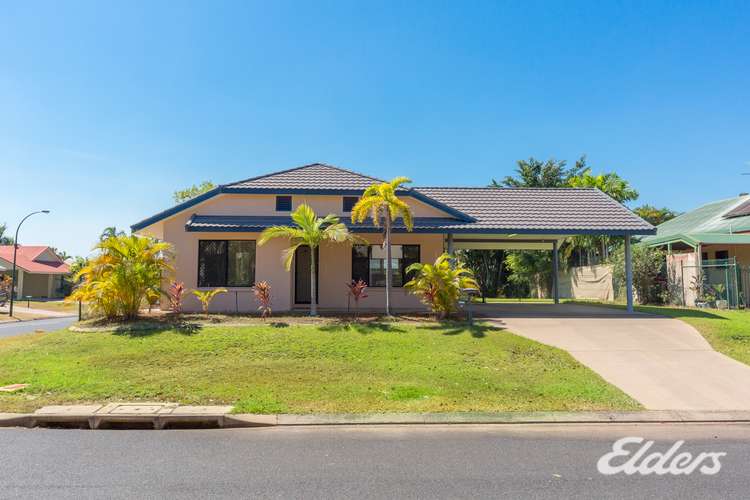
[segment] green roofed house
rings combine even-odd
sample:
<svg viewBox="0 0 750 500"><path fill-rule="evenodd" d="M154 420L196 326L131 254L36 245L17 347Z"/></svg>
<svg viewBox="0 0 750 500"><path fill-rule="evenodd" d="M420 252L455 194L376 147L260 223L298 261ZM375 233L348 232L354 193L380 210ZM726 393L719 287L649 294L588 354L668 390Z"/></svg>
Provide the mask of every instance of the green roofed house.
<svg viewBox="0 0 750 500"><path fill-rule="evenodd" d="M750 306L750 271L750 194L744 193L737 197L712 202L685 213L658 226L656 234L644 238L643 242L649 246L664 248L668 253L667 266L670 283L677 292L679 301L686 305L716 302L718 306L739 307Z"/></svg>

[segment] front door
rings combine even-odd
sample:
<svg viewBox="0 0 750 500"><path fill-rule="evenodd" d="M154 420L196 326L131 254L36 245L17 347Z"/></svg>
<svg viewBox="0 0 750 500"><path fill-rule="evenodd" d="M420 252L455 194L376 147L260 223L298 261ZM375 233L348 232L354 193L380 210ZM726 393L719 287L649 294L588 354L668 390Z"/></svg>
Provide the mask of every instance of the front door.
<svg viewBox="0 0 750 500"><path fill-rule="evenodd" d="M295 252L295 304L311 304L311 270L310 247L306 246L299 246ZM319 253L316 248L316 278L320 274L319 259ZM315 303L319 303L318 279L316 279L316 296L318 299Z"/></svg>

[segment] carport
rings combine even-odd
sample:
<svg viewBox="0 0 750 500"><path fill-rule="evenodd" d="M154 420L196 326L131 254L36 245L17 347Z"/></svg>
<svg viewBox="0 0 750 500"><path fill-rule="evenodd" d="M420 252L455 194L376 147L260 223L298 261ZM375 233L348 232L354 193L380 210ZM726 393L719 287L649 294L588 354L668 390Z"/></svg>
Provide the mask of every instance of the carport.
<svg viewBox="0 0 750 500"><path fill-rule="evenodd" d="M459 249L496 250L544 250L552 252L553 298L555 304L559 304L560 296L558 278L560 244L567 238L576 235L612 236L624 238L627 311L633 312L632 236L655 234L656 229L617 201L595 188L442 188L414 188L421 193L456 209L472 218L470 222L459 224L440 224L445 236L445 249L450 254Z"/></svg>

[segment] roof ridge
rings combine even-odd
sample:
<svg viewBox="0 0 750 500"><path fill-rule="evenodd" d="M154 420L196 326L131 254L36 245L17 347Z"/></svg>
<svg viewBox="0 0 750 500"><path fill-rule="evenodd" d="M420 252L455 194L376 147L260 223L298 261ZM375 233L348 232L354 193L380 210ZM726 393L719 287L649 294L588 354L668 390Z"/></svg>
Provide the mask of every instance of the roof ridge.
<svg viewBox="0 0 750 500"><path fill-rule="evenodd" d="M560 190L599 190L595 187L563 186L556 186L558 187L550 186L414 186L410 189L449 189L453 190L466 189L480 189L493 190L497 189L512 190L551 190L555 189Z"/></svg>
<svg viewBox="0 0 750 500"><path fill-rule="evenodd" d="M220 186L232 187L237 184L241 184L258 180L307 168L318 166L325 167L373 180L379 182L387 182L381 179L367 175L358 172L322 162L315 162L313 163L307 164L274 172L253 177L246 179L228 183Z"/></svg>

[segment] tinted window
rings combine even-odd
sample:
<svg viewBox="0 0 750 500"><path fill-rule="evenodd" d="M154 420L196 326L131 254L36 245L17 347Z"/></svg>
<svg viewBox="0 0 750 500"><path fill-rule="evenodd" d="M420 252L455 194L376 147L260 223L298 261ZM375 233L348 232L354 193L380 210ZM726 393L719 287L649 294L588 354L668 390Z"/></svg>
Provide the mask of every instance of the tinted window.
<svg viewBox="0 0 750 500"><path fill-rule="evenodd" d="M227 286L232 287L248 287L253 285L255 280L255 268L256 246L255 241L249 240L242 241L238 240L200 240L199 245L198 268L198 287L207 287Z"/></svg>
<svg viewBox="0 0 750 500"><path fill-rule="evenodd" d="M343 197L343 205L342 210L347 213L351 211L353 207L357 202L359 198L357 197Z"/></svg>
<svg viewBox="0 0 750 500"><path fill-rule="evenodd" d="M291 211L292 203L292 196L276 196L276 211Z"/></svg>

